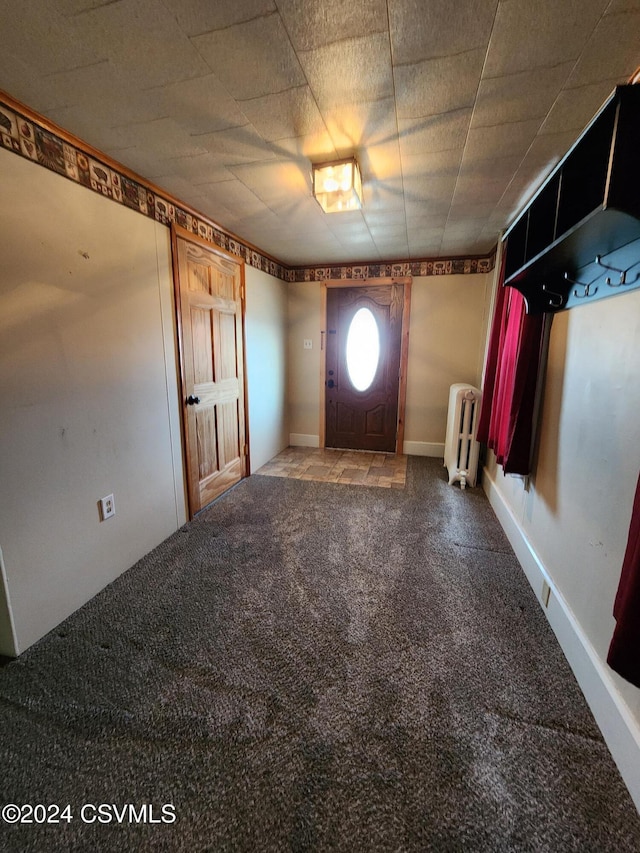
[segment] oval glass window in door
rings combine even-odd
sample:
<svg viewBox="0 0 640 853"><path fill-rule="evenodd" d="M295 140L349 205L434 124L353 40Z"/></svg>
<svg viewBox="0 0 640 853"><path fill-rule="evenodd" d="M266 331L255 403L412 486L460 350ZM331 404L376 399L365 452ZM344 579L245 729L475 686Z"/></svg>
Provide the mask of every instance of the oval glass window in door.
<svg viewBox="0 0 640 853"><path fill-rule="evenodd" d="M356 390L365 391L371 386L377 370L380 356L380 342L378 326L374 316L370 309L362 307L356 312L349 326L346 343L346 362L349 378Z"/></svg>

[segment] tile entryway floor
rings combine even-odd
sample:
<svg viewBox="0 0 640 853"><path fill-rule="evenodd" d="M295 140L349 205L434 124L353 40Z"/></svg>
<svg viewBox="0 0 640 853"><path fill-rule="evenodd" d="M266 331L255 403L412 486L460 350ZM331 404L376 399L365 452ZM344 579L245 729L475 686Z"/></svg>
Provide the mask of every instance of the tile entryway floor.
<svg viewBox="0 0 640 853"><path fill-rule="evenodd" d="M297 447L289 447L259 469L255 474L307 480L398 489L404 489L406 480L407 456L401 455L360 451Z"/></svg>

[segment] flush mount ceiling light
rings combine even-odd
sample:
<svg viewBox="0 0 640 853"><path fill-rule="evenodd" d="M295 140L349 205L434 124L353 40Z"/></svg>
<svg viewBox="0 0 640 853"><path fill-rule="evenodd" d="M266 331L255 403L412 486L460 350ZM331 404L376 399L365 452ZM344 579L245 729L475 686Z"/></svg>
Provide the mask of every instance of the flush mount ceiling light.
<svg viewBox="0 0 640 853"><path fill-rule="evenodd" d="M354 158L344 160L318 164L313 164L313 194L326 213L333 213L360 209L362 205L362 187L359 166Z"/></svg>

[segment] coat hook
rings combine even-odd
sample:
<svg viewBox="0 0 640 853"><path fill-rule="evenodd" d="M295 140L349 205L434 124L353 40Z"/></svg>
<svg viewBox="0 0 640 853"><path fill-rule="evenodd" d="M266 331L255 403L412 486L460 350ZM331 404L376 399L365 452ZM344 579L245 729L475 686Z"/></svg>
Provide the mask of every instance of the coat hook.
<svg viewBox="0 0 640 853"><path fill-rule="evenodd" d="M550 307L558 308L562 308L564 303L564 299L563 295L550 290L547 287L543 282L542 286L542 290L549 295L549 303Z"/></svg>
<svg viewBox="0 0 640 853"><path fill-rule="evenodd" d="M608 275L604 282L611 287L618 287L626 284L626 275L627 271L616 268L602 262L601 255L595 255L595 263L604 268L616 272L620 275L620 280L618 284L614 284Z"/></svg>
<svg viewBox="0 0 640 853"><path fill-rule="evenodd" d="M574 291L574 296L577 298L583 298L595 295L596 292L597 294L598 286L591 290L591 283L586 283L577 281L570 278L569 274L565 272L564 275L565 280L576 286L584 288L584 292L580 294L575 288Z"/></svg>

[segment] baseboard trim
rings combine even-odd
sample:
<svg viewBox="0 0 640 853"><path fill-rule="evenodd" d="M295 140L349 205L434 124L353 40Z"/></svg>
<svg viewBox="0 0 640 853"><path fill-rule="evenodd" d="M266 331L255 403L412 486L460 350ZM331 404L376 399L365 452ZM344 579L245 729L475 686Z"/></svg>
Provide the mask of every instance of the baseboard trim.
<svg viewBox="0 0 640 853"><path fill-rule="evenodd" d="M415 441L403 441L403 453L407 455L424 456L431 457L444 458L444 443L423 442Z"/></svg>
<svg viewBox="0 0 640 853"><path fill-rule="evenodd" d="M289 437L289 446L311 447L316 448L320 447L319 435L303 434L299 434L291 433Z"/></svg>
<svg viewBox="0 0 640 853"><path fill-rule="evenodd" d="M0 655L13 658L19 656L19 649L12 608L11 607L8 584L2 551L0 547Z"/></svg>
<svg viewBox="0 0 640 853"><path fill-rule="evenodd" d="M549 622L568 661L636 807L640 812L640 726L631 713L615 683L613 674L598 655L567 602L555 586L547 569L536 552L486 467L483 472L482 485L492 507ZM547 608L543 605L542 596L543 581L549 585L551 592Z"/></svg>

